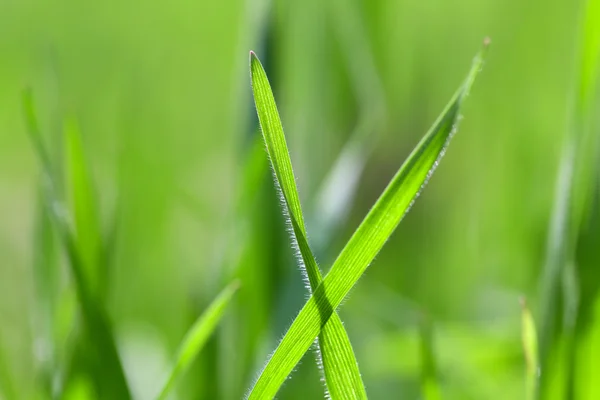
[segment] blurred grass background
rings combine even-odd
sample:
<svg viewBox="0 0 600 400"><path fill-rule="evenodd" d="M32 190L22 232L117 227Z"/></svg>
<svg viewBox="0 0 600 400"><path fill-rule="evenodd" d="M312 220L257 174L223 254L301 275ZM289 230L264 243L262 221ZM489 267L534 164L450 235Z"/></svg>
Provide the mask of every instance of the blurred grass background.
<svg viewBox="0 0 600 400"><path fill-rule="evenodd" d="M0 2L0 337L0 372L4 398L36 398L40 369L52 346L40 335L35 270L34 228L36 224L38 168L23 122L20 97L23 87L33 87L41 126L50 148L59 158L62 151L62 118L76 115L95 182L102 232L110 232L116 212L116 237L110 256L106 302L132 389L138 398L152 398L186 329L231 278L239 276L242 286L220 329L179 386L180 398L240 399L306 297L292 253L266 161L266 154L256 142L257 125L250 97L248 51L253 48L264 61L281 111L304 208L308 211L308 231L325 271L415 143L420 139L458 85L486 34L494 41L485 70L466 105L462 127L435 178L339 312L353 344L371 398L419 398L421 390L419 322L423 314L430 320L443 399L522 399L526 389L521 345L519 295L530 297L535 312L558 165L575 63L579 2L437 0L305 1L253 0L243 1L101 2L6 0ZM339 224L324 224L340 207L328 208L322 186L346 145L354 140L360 149L345 168L359 179L355 195ZM282 399L320 398L323 391L310 353L279 394ZM58 277L64 325L72 318L74 297L67 268ZM87 398L82 384L73 378L72 398ZM600 264L599 251L586 253L592 264ZM585 279L600 279L598 270Z"/></svg>

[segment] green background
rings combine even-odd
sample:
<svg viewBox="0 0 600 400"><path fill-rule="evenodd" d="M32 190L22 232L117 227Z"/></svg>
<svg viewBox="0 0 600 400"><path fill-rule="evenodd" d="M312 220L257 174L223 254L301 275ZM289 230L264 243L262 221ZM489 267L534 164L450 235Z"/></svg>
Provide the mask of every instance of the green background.
<svg viewBox="0 0 600 400"><path fill-rule="evenodd" d="M466 0L335 1L307 0L189 1L59 1L1 0L0 7L0 347L13 395L22 400L36 397L37 366L49 347L37 333L34 235L39 167L25 131L20 99L22 88L32 87L46 141L56 154L62 153L61 125L63 116L76 116L81 123L84 145L95 180L103 230L110 230L113 211L118 210L117 234L109 274L107 304L133 391L139 399L152 398L183 334L221 288L236 275L243 285L220 328L178 388L180 399L232 399L241 398L307 297L266 163L266 152L256 149L257 124L250 93L248 51L254 49L264 63L278 101L312 241L325 272L384 187L461 82L485 35L493 39L486 65L465 106L463 123L435 177L340 309L360 365L367 392L374 398L420 398L419 321L424 317L433 322L434 344L444 399L524 399L524 364L520 340L520 295L530 298L535 312L562 139L565 130L574 71L580 5L578 1ZM319 225L329 215L319 201L325 179L364 114L371 109L378 120L367 124L359 153L366 165L350 161L347 178L359 177L356 192L340 224L325 235ZM321 398L322 388L313 356L309 352L280 392L280 399ZM75 315L68 268L60 276L65 309L61 318L66 325ZM72 379L72 398L86 398L84 373Z"/></svg>

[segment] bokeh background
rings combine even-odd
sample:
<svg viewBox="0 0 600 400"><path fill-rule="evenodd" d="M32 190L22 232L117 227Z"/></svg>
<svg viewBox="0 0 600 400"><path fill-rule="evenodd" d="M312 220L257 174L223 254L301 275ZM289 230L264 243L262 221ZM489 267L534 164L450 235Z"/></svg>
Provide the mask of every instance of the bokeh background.
<svg viewBox="0 0 600 400"><path fill-rule="evenodd" d="M22 88L32 87L44 137L58 159L62 151L62 120L73 115L80 122L86 154L94 177L103 231L116 230L109 263L106 303L133 391L140 400L153 397L185 331L225 284L237 277L243 284L220 327L177 388L181 399L240 399L307 298L260 140L250 90L248 53L252 48L265 64L280 109L312 243L325 271L414 145L433 122L464 77L485 36L493 41L485 67L463 110L464 121L434 178L339 311L355 349L368 392L373 399L421 398L420 328L429 320L444 399L524 399L524 364L520 339L520 296L528 296L535 313L560 154L574 73L580 1L462 0L330 0L114 1L65 1L1 0L0 11L0 360L4 399L29 399L39 397L40 377L51 347L40 334L35 236L40 169L25 128L21 106ZM313 356L309 352L280 392L279 399L321 399L323 390ZM70 271L64 265L60 274L60 319L65 326L78 318ZM88 375L72 371L65 397L85 399Z"/></svg>

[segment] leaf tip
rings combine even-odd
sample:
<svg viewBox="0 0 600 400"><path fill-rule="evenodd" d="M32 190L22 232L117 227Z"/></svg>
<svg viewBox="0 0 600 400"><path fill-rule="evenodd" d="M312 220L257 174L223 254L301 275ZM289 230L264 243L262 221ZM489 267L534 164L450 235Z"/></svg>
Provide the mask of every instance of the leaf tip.
<svg viewBox="0 0 600 400"><path fill-rule="evenodd" d="M484 48L488 48L491 43L491 38L488 36L486 36L483 41L483 46Z"/></svg>
<svg viewBox="0 0 600 400"><path fill-rule="evenodd" d="M257 62L258 62L258 58L255 52L251 50L250 50L249 54L249 58L251 67Z"/></svg>
<svg viewBox="0 0 600 400"><path fill-rule="evenodd" d="M261 64L255 52L251 50L249 53L249 62L251 78L251 82L253 82L255 78L255 74L261 69Z"/></svg>

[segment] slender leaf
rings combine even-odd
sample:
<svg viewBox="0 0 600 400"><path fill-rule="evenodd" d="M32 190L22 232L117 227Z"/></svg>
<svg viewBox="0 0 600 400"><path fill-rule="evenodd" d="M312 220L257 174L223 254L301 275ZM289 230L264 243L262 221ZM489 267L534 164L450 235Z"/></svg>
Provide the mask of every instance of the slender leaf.
<svg viewBox="0 0 600 400"><path fill-rule="evenodd" d="M106 376L101 379L101 393L111 396L126 399L131 397L110 324L103 308L91 294L84 276L84 265L78 251L75 240L70 230L64 210L66 210L52 190L51 185L46 186L45 200L47 211L51 217L67 254L85 324L87 333L90 337L95 352L94 356L98 358Z"/></svg>
<svg viewBox="0 0 600 400"><path fill-rule="evenodd" d="M317 336L332 314L352 288L390 236L431 176L444 153L450 139L457 128L460 108L483 64L483 58L488 42L476 57L466 80L429 131L413 151L375 204L334 263L329 273L315 291L298 315L257 380L249 396L250 399L269 399L275 396L278 389Z"/></svg>
<svg viewBox="0 0 600 400"><path fill-rule="evenodd" d="M46 350L36 358L36 366L44 391L49 395L52 389L52 383L56 376L59 368L58 362L57 335L57 306L60 295L60 275L61 271L59 262L55 236L52 224L43 202L43 196L40 194L36 209L33 246L33 266L35 286L35 298L36 302L35 325L34 333L36 342L42 343Z"/></svg>
<svg viewBox="0 0 600 400"><path fill-rule="evenodd" d="M174 365L157 399L166 399L169 394L172 390L176 381L188 368L192 362L200 352L208 339L215 329L221 319L226 308L239 286L239 281L234 281L225 288L213 301L202 315L197 319L188 332L182 342L177 353Z"/></svg>
<svg viewBox="0 0 600 400"><path fill-rule="evenodd" d="M533 317L527 305L525 298L521 300L522 313L521 317L522 321L522 342L526 368L526 400L534 400L537 396L539 373L538 344L537 333Z"/></svg>
<svg viewBox="0 0 600 400"><path fill-rule="evenodd" d="M430 319L427 315L421 315L420 322L420 326L421 368L421 384L422 396L424 400L441 400L441 392L438 379L437 364L434 346L434 340L433 325Z"/></svg>
<svg viewBox="0 0 600 400"><path fill-rule="evenodd" d="M34 147L38 158L41 164L42 170L43 173L48 176L52 176L53 172L52 166L49 155L46 150L44 143L39 127L35 111L32 89L25 89L22 94L22 104L24 113L27 132Z"/></svg>
<svg viewBox="0 0 600 400"><path fill-rule="evenodd" d="M596 97L600 58L600 3L596 0L587 0L582 11L581 30L578 40L577 68L574 81L568 125L560 161L547 243L546 260L541 281L540 356L542 375L541 391L549 393L548 385L557 379L549 371L556 371L560 368L572 370L571 362L555 361L561 364L556 368L550 367L551 359L561 360L565 357L552 356L552 352L559 348L558 343L560 335L572 336L573 324L568 320L575 320L577 311L572 309L569 305L580 303L578 298L567 298L577 292L567 290L565 302L561 304L561 279L568 275L567 266L576 264L575 253L583 223L593 204L593 191L598 172L594 168L600 142L600 136L592 131L591 126L594 114L594 102ZM561 310L566 307L573 311L573 315L564 319ZM572 372L567 371L560 376L568 377ZM571 354L566 354L566 360L572 360ZM574 349L567 348L567 353L571 353ZM562 342L571 343L570 339ZM573 389L566 385L568 391Z"/></svg>
<svg viewBox="0 0 600 400"><path fill-rule="evenodd" d="M94 296L99 296L101 288L104 284L100 265L102 244L100 227L97 208L93 186L86 161L79 127L75 119L67 119L64 124L66 168L68 191L74 218L74 232L83 263L84 273L86 279Z"/></svg>
<svg viewBox="0 0 600 400"><path fill-rule="evenodd" d="M17 398L17 393L13 384L13 380L4 350L4 341L0 339L0 399L3 395L6 399Z"/></svg>
<svg viewBox="0 0 600 400"><path fill-rule="evenodd" d="M255 129L249 140L248 145L240 152L239 179L236 185L234 210L226 224L226 232L221 236L227 241L218 250L217 258L222 272L227 280L235 277L244 283L245 290L239 293L231 305L231 310L224 316L218 331L219 356L218 360L219 398L234 399L246 390L247 378L254 370L257 347L264 340L264 333L270 321L271 292L269 279L274 263L269 262L269 258L275 256L266 248L273 244L268 236L254 234L257 226L264 221L264 213L274 211L264 207L260 199L267 196L264 183L271 177L267 160L265 156L264 145L259 129ZM235 347L230 343L236 343Z"/></svg>
<svg viewBox="0 0 600 400"><path fill-rule="evenodd" d="M42 168L42 197L45 208L57 232L67 256L68 261L74 281L85 325L86 331L90 338L95 353L93 357L97 359L102 368L102 377L97 377L99 394L107 398L129 399L131 397L108 318L102 306L92 294L84 272L84 263L74 235L71 226L72 219L67 208L56 191L56 185L53 177L51 164L40 134L33 104L32 92L26 91L23 97L23 101L28 130L31 139L34 144Z"/></svg>
<svg viewBox="0 0 600 400"><path fill-rule="evenodd" d="M594 303L588 306L591 308L591 318L592 322L589 327L579 339L579 344L577 350L578 356L578 360L575 390L575 398L579 400L595 400L600 398L600 386L597 381L597 365L600 354L600 297L597 297Z"/></svg>
<svg viewBox="0 0 600 400"><path fill-rule="evenodd" d="M329 16L332 20L332 25L338 37L348 71L354 93L359 104L361 113L374 124L381 122L381 118L385 112L383 85L377 71L374 58L371 51L363 15L360 2L353 0L348 1L340 0L333 0L328 3Z"/></svg>
<svg viewBox="0 0 600 400"><path fill-rule="evenodd" d="M300 252L303 266L309 282L309 292L314 291L323 280L317 263L308 243L307 235L290 158L281 123L271 88L264 70L255 54L251 52L251 60L250 64L253 90L256 107L263 136L273 169L277 186L280 188L286 208L286 213L290 218L293 233L292 237ZM363 385L355 356L353 352L349 338L338 315L334 313L332 317L323 328L319 338L320 355L327 386L331 396L336 399L347 399L366 398L366 393Z"/></svg>
<svg viewBox="0 0 600 400"><path fill-rule="evenodd" d="M316 228L312 235L315 245L315 252L318 256L326 252L327 247L348 213L368 158L375 147L386 113L382 84L375 65L372 49L366 35L364 17L361 13L359 2L335 0L329 3L329 15L344 57L344 64L350 78L351 88L358 106L356 123L351 134L322 184L316 197L315 210L310 214L312 226Z"/></svg>

